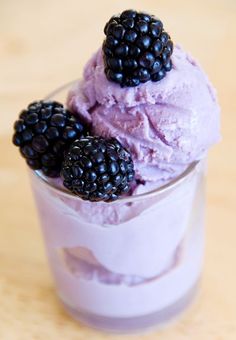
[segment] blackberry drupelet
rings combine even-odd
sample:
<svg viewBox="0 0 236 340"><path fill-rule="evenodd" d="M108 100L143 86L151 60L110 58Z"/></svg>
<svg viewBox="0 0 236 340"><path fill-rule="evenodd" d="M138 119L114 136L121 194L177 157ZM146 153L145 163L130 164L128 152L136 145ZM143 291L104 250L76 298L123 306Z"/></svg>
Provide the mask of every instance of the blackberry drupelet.
<svg viewBox="0 0 236 340"><path fill-rule="evenodd" d="M150 80L155 82L164 78L167 72L171 70L172 64L170 57L173 51L173 43L168 33L164 31L162 22L152 15L132 10L127 10L116 16L114 16L109 20L104 29L106 37L103 44L103 52L105 67L105 73L108 80L118 83L122 87L126 87L136 86Z"/></svg>
<svg viewBox="0 0 236 340"><path fill-rule="evenodd" d="M133 163L130 153L114 138L107 140L101 137L96 137L89 136L73 142L68 152L65 156L65 160L62 167L61 175L64 181L63 184L68 189L85 200L96 201L113 201L123 194L128 193L130 189L130 184L133 180L135 175Z"/></svg>
<svg viewBox="0 0 236 340"><path fill-rule="evenodd" d="M60 174L61 166L64 152L74 140L80 138L85 132L85 128L72 114L59 103L54 101L36 101L28 105L27 109L22 111L19 116L19 119L15 122L14 127L15 132L13 136L13 143L20 148L20 152L25 159L30 168L35 169L41 169L46 176L53 177L58 177Z"/></svg>

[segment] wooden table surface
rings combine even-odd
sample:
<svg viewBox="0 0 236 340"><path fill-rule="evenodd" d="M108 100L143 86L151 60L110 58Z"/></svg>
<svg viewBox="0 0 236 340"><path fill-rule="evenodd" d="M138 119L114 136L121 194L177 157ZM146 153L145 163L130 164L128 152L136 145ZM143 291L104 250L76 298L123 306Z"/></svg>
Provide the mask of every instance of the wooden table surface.
<svg viewBox="0 0 236 340"><path fill-rule="evenodd" d="M101 43L103 36L102 30L105 22L113 14L127 8L133 7L156 13L165 23L174 40L179 42L201 62L218 91L222 112L222 142L210 151L207 199L208 204L207 223L207 239L206 258L200 295L197 301L178 323L162 331L141 336L129 336L133 339L192 340L236 340L236 275L235 271L236 249L236 91L235 81L236 5L236 0L205 0L191 1L187 0L171 1L162 0L128 1L113 1L105 0L93 1L93 7L88 3L76 0L61 1L33 0L0 0L0 186L0 316L0 340L76 340L125 339L125 336L115 336L103 334L89 329L75 322L67 316L56 297L47 264L35 209L28 181L26 168L16 149L11 144L12 124L20 110L32 100L41 98L56 87L80 76L83 64Z"/></svg>

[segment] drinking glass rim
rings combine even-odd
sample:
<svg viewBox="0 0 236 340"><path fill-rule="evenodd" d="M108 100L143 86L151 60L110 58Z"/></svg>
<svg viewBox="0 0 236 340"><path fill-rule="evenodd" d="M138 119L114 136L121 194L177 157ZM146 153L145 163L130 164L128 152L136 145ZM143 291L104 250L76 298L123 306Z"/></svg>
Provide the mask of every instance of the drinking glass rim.
<svg viewBox="0 0 236 340"><path fill-rule="evenodd" d="M189 177L194 171L197 167L197 166L202 160L198 160L193 162L179 175L175 178L160 186L152 190L146 192L131 196L127 196L121 197L117 200L113 202L109 202L109 204L115 204L119 202L126 203L133 201L138 201L146 198L150 198L154 197L158 194L166 193L167 191L176 187ZM50 182L50 178L42 174L41 170L33 170L32 173L40 180L54 191L59 194L73 199L77 199L83 201L80 197L70 192L65 188L58 186L54 183ZM49 95L45 96L44 100L49 100L56 96L56 95L75 83L79 80L76 79L65 84L52 91ZM100 201L96 203L101 203Z"/></svg>
<svg viewBox="0 0 236 340"><path fill-rule="evenodd" d="M201 161L200 160L191 163L185 171L184 171L178 176L167 183L161 186L149 191L135 195L121 197L117 200L113 202L109 202L109 204L123 203L127 203L133 201L139 201L141 200L155 197L156 195L166 193L167 191L175 188L183 182L196 170L197 166ZM42 174L41 170L35 170L31 172L43 183L47 185L51 189L58 194L62 195L68 198L84 201L83 199L69 191L65 188L55 184L57 183L50 182L50 178ZM105 203L103 202L93 202L96 203Z"/></svg>

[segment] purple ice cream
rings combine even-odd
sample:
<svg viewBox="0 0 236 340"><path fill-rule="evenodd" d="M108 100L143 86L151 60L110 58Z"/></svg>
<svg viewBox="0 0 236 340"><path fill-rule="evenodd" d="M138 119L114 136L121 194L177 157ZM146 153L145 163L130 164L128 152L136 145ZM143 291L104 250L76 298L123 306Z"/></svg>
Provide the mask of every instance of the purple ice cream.
<svg viewBox="0 0 236 340"><path fill-rule="evenodd" d="M101 49L91 58L85 67L83 78L70 90L68 98L68 107L81 118L91 125L94 134L106 137L115 137L131 151L135 165L137 178L146 181L153 181L157 184L177 176L192 162L204 158L209 147L220 140L219 108L215 92L206 75L195 60L178 46L175 46L172 58L173 68L162 81L156 83L149 81L137 87L130 87L122 88L118 85L107 80L104 71L104 63Z"/></svg>
<svg viewBox="0 0 236 340"><path fill-rule="evenodd" d="M181 181L156 195L146 197L137 201L131 201L135 195L152 190L178 177L191 163L205 158L209 147L219 140L219 108L214 90L207 77L198 64L177 45L172 56L173 68L160 82L155 83L150 81L135 88L122 88L106 79L101 48L86 65L83 78L70 89L67 101L68 107L84 122L90 125L93 134L105 137L116 137L132 154L139 184L133 187L132 197L126 202L118 201L114 204L86 202L76 197L64 197L37 183L34 177L33 182L52 270L60 297L72 314L94 326L109 329L129 329L141 327L168 319L179 310L184 309L195 290L201 271L204 240L203 234L204 186L204 160L194 167L190 174ZM54 185L61 185L60 181Z"/></svg>

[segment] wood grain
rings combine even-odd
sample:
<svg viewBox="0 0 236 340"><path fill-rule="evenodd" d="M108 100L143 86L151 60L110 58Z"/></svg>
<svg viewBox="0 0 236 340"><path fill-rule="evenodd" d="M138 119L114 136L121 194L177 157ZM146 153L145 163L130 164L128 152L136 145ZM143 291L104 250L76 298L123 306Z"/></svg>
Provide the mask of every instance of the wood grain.
<svg viewBox="0 0 236 340"><path fill-rule="evenodd" d="M218 91L222 110L222 142L210 152L207 200L208 201L206 258L200 295L197 301L178 323L165 330L150 334L129 337L130 339L195 340L236 340L236 275L235 271L236 249L235 245L236 231L236 145L235 141L236 109L235 76L236 4L235 0L201 0L195 1L179 0L178 2L162 0L130 1L118 1L100 0L92 4L75 0L61 1L1 0L0 5L0 151L0 208L0 340L58 340L65 339L76 340L125 339L126 337L107 335L91 330L75 322L67 316L57 299L48 269L36 213L29 186L26 168L16 149L11 144L12 124L19 110L33 99L42 97L56 87L81 75L82 67L91 54L98 48L103 38L103 25L112 14L126 8L133 7L155 13L162 18L175 41L179 42L201 62Z"/></svg>

